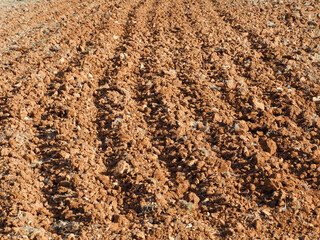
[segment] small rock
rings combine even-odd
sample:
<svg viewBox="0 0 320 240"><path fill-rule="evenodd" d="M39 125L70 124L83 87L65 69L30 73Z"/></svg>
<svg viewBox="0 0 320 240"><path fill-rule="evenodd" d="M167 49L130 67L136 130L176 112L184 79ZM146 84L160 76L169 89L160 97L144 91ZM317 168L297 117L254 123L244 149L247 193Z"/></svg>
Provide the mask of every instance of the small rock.
<svg viewBox="0 0 320 240"><path fill-rule="evenodd" d="M194 204L198 204L200 202L200 198L194 193L193 192L189 193L188 197L188 201L194 203Z"/></svg>
<svg viewBox="0 0 320 240"><path fill-rule="evenodd" d="M162 170L158 169L156 170L155 171L153 175L153 177L159 181L160 182L162 182L166 180L166 178L165 174Z"/></svg>
<svg viewBox="0 0 320 240"><path fill-rule="evenodd" d="M222 47L216 47L215 50L217 52L221 52L225 49Z"/></svg>
<svg viewBox="0 0 320 240"><path fill-rule="evenodd" d="M254 164L258 165L256 166L261 166L265 165L266 161L267 163L268 158L267 154L262 152L259 152L255 154L253 158Z"/></svg>
<svg viewBox="0 0 320 240"><path fill-rule="evenodd" d="M260 141L261 146L263 150L271 154L272 155L277 152L277 145L273 140L269 139L264 139Z"/></svg>
<svg viewBox="0 0 320 240"><path fill-rule="evenodd" d="M320 102L320 96L316 96L318 97L314 97L312 98L313 102L316 102L314 103L319 104Z"/></svg>
<svg viewBox="0 0 320 240"><path fill-rule="evenodd" d="M110 183L110 179L109 176L101 175L97 177L99 178L99 179L106 188Z"/></svg>
<svg viewBox="0 0 320 240"><path fill-rule="evenodd" d="M114 216L113 214L112 220L114 223L127 224L128 222L128 221L125 216L116 214Z"/></svg>
<svg viewBox="0 0 320 240"><path fill-rule="evenodd" d="M69 240L73 240L76 239L75 235L71 233L72 234L69 234L67 239Z"/></svg>
<svg viewBox="0 0 320 240"><path fill-rule="evenodd" d="M263 209L261 212L266 216L270 216L271 215L270 210L266 209Z"/></svg>
<svg viewBox="0 0 320 240"><path fill-rule="evenodd" d="M32 139L33 143L38 144L40 140L39 139L38 137L35 137Z"/></svg>
<svg viewBox="0 0 320 240"><path fill-rule="evenodd" d="M276 24L270 21L268 21L267 24L268 27L275 27L276 25Z"/></svg>
<svg viewBox="0 0 320 240"><path fill-rule="evenodd" d="M264 103L263 103L259 101L254 97L251 96L249 100L249 101L253 106L254 108L260 110L264 111L265 109Z"/></svg>
<svg viewBox="0 0 320 240"><path fill-rule="evenodd" d="M146 239L145 238L145 233L141 231L135 234L137 239L140 240Z"/></svg>
<svg viewBox="0 0 320 240"><path fill-rule="evenodd" d="M114 170L115 175L121 175L125 173L128 173L129 172L131 168L129 164L124 160L120 160L117 164Z"/></svg>
<svg viewBox="0 0 320 240"><path fill-rule="evenodd" d="M63 150L62 151L61 150L59 154L60 156L61 157L66 160L70 158L70 154Z"/></svg>
<svg viewBox="0 0 320 240"><path fill-rule="evenodd" d="M227 172L231 172L232 170L231 166L231 162L229 161L224 161L220 162L220 163L218 167L220 172L222 173Z"/></svg>
<svg viewBox="0 0 320 240"><path fill-rule="evenodd" d="M256 186L254 184L250 184L249 187L251 191L255 191L256 190Z"/></svg>
<svg viewBox="0 0 320 240"><path fill-rule="evenodd" d="M232 90L230 89L234 89L236 87L237 83L236 81L232 80L226 80L225 83L226 88Z"/></svg>
<svg viewBox="0 0 320 240"><path fill-rule="evenodd" d="M23 157L29 162L33 162L35 160L35 156L32 154L27 154Z"/></svg>
<svg viewBox="0 0 320 240"><path fill-rule="evenodd" d="M275 191L280 187L278 182L276 180L272 179L267 179L264 183L264 185L262 187L265 192L271 193Z"/></svg>
<svg viewBox="0 0 320 240"><path fill-rule="evenodd" d="M197 164L197 166L199 169L203 167L204 165L205 167L205 162L203 161L198 161Z"/></svg>
<svg viewBox="0 0 320 240"><path fill-rule="evenodd" d="M244 228L243 223L242 225L239 221L237 224L236 222L236 228L237 232L243 232L244 230Z"/></svg>
<svg viewBox="0 0 320 240"><path fill-rule="evenodd" d="M162 194L156 194L155 197L157 203L158 204L156 205L163 206L167 205L167 201L166 200L163 196Z"/></svg>
<svg viewBox="0 0 320 240"><path fill-rule="evenodd" d="M177 189L177 193L180 197L181 196L189 189L190 185L189 180L188 182L187 180L183 182L178 185Z"/></svg>
<svg viewBox="0 0 320 240"><path fill-rule="evenodd" d="M262 228L261 220L258 220L258 219L254 221L254 226L257 232L261 232Z"/></svg>
<svg viewBox="0 0 320 240"><path fill-rule="evenodd" d="M7 148L2 148L0 154L2 156L6 156L9 154L10 150Z"/></svg>
<svg viewBox="0 0 320 240"><path fill-rule="evenodd" d="M163 70L163 73L172 77L176 77L177 75L177 74L176 70L170 69L172 70Z"/></svg>
<svg viewBox="0 0 320 240"><path fill-rule="evenodd" d="M234 128L235 132L238 134L243 135L247 133L249 129L249 128L244 120L240 120L239 122L235 123Z"/></svg>
<svg viewBox="0 0 320 240"><path fill-rule="evenodd" d="M288 107L285 113L286 113L286 115L290 117L291 118L292 118L299 115L302 111L298 106L294 105L293 105L289 107Z"/></svg>
<svg viewBox="0 0 320 240"><path fill-rule="evenodd" d="M227 228L225 231L225 234L229 236L230 236L234 235L235 231L231 228Z"/></svg>

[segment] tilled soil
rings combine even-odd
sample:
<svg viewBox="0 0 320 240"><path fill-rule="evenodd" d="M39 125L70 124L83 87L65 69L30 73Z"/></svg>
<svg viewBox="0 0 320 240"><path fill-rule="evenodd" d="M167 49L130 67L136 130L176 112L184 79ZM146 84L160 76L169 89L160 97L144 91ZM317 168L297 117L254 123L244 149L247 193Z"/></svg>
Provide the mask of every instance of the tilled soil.
<svg viewBox="0 0 320 240"><path fill-rule="evenodd" d="M267 0L116 0L104 1L52 0L2 4L0 11L0 194L0 239L282 239L320 239L320 55L320 7L317 0Z"/></svg>

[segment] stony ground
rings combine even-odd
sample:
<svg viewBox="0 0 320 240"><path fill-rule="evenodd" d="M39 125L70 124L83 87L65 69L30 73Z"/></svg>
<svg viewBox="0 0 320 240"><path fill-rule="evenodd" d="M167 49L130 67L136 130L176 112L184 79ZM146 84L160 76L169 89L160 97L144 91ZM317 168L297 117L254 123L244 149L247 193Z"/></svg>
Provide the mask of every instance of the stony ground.
<svg viewBox="0 0 320 240"><path fill-rule="evenodd" d="M317 0L130 0L68 0L36 1L0 1L0 239L288 239L320 239L320 6Z"/></svg>

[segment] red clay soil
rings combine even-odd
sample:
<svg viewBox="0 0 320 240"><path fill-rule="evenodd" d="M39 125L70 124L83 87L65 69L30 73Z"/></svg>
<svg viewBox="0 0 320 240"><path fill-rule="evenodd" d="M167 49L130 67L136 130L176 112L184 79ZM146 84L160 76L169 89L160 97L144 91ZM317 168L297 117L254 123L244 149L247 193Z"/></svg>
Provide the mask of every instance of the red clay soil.
<svg viewBox="0 0 320 240"><path fill-rule="evenodd" d="M317 0L118 0L102 1L59 0L0 4L0 239L287 239L320 239L320 6Z"/></svg>

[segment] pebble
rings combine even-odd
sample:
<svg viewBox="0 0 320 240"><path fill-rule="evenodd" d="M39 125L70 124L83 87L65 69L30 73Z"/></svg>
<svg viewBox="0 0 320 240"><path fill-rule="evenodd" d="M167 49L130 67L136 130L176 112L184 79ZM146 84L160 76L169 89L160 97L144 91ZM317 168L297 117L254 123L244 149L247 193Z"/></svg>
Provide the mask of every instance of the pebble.
<svg viewBox="0 0 320 240"><path fill-rule="evenodd" d="M314 97L312 98L313 102L317 103L318 105L320 102L320 96L316 96L318 97Z"/></svg>

